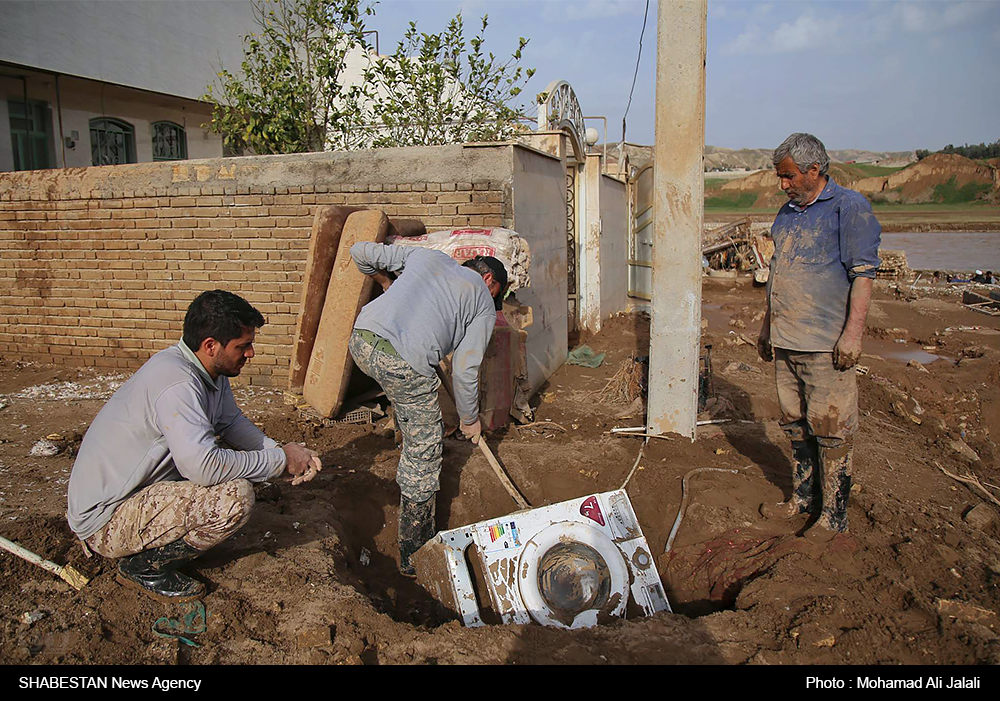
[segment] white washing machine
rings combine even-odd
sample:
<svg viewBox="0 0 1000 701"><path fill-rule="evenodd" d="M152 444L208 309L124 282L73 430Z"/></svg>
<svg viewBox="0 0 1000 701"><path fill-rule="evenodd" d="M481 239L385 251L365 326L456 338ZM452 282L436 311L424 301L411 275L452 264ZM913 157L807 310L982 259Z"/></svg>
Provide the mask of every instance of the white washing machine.
<svg viewBox="0 0 1000 701"><path fill-rule="evenodd" d="M420 583L443 604L460 616L467 627L482 626L486 610L497 622L523 624L533 620L544 625L566 628L589 627L625 616L630 597L634 604L633 609L646 615L670 609L652 557L625 490L615 490L529 510L439 533L413 557ZM488 602L482 589L487 589Z"/></svg>

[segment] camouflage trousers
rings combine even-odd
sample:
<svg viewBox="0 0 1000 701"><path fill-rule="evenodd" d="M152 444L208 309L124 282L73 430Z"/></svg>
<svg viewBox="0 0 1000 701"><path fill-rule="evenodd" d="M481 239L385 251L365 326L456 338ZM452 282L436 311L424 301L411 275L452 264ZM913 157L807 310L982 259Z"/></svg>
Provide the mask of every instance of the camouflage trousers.
<svg viewBox="0 0 1000 701"><path fill-rule="evenodd" d="M238 531L249 519L255 500L253 485L243 478L210 487L203 487L189 481L165 481L156 483L138 492L119 505L109 522L98 532L86 539L86 543L94 551L108 558L126 557L145 550L157 548L183 538L187 544L199 550L206 550L218 544Z"/></svg>
<svg viewBox="0 0 1000 701"><path fill-rule="evenodd" d="M374 347L354 332L349 343L349 349L356 364L365 374L377 381L394 407L396 422L402 436L402 447L396 478L402 495L413 502L424 502L433 497L439 489L439 479L442 462L443 440L443 421L438 396L440 381L436 375L430 377L419 374L402 358Z"/></svg>

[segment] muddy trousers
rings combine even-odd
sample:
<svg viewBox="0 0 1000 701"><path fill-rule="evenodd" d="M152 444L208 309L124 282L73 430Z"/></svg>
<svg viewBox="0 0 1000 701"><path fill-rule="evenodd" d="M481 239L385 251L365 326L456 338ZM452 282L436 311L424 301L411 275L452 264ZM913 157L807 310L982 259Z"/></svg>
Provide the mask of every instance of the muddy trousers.
<svg viewBox="0 0 1000 701"><path fill-rule="evenodd" d="M220 543L243 527L249 519L255 500L253 487L248 480L239 479L210 487L203 487L188 481L164 481L149 486L130 497L117 508L108 523L98 532L86 539L86 543L94 551L108 558L120 558L160 547L182 539L186 544L199 551L204 551Z"/></svg>
<svg viewBox="0 0 1000 701"><path fill-rule="evenodd" d="M851 464L853 441L858 421L856 372L854 367L841 372L834 367L831 352L799 352L775 347L775 374L782 426L792 443L794 457L792 502L803 512L819 512L818 527L840 532L847 530L847 508L851 484Z"/></svg>

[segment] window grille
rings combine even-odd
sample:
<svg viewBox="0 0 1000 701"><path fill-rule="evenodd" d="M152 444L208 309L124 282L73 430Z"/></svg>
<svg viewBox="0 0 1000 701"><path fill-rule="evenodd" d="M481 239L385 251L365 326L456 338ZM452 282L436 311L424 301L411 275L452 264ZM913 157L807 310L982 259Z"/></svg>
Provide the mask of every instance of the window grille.
<svg viewBox="0 0 1000 701"><path fill-rule="evenodd" d="M90 120L90 130L92 157L92 164L96 166L136 163L136 153L134 137L134 128L129 124L120 120L108 118L99 118Z"/></svg>
<svg viewBox="0 0 1000 701"><path fill-rule="evenodd" d="M186 136L184 128L177 124L166 121L153 123L153 160L178 160L187 158L187 151Z"/></svg>

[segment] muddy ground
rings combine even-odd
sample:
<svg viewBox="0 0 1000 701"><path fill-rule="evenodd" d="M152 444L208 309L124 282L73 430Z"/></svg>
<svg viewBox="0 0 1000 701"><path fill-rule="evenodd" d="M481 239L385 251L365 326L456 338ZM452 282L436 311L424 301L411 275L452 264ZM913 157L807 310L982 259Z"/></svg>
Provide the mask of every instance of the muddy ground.
<svg viewBox="0 0 1000 701"><path fill-rule="evenodd" d="M243 388L236 394L246 413L277 441L301 440L320 451L326 468L314 481L294 488L285 480L258 486L258 503L248 527L197 562L196 575L208 584L207 625L192 647L153 632L157 619L184 614L116 584L112 562L85 557L64 522L65 494L74 442L123 378L37 364L0 364L0 534L60 564L69 563L93 578L82 592L13 556L0 552L0 663L378 664L419 663L943 664L1000 663L1000 518L997 506L979 491L944 474L977 475L985 484L1000 485L1000 319L964 309L956 288L879 282L859 377L861 422L854 458L855 487L849 507L851 537L818 545L795 535L806 524L767 521L758 507L789 496L790 449L779 428L771 368L757 359L753 345L763 305L763 289L746 280L705 280L703 341L711 346L715 399L703 417L730 421L700 428L697 441L651 439L627 488L653 553L662 553L680 504L682 477L695 467L730 467L738 473L708 472L689 479L690 501L671 553L657 560L674 612L570 633L533 625L467 629L445 616L416 584L396 573L396 450L392 435L366 426L320 426L284 404L280 393ZM537 420L554 425L505 430L488 440L531 504L541 505L620 487L637 459L642 439L610 435L614 426L638 426L642 418L618 418L625 408L602 400L602 391L629 356L648 354L648 320L640 314L618 316L587 344L608 355L599 369L564 365L536 396ZM454 527L512 512L515 507L480 454L466 443L447 441L437 526ZM54 457L30 457L31 446L50 433L64 450Z"/></svg>

